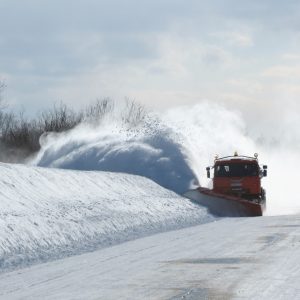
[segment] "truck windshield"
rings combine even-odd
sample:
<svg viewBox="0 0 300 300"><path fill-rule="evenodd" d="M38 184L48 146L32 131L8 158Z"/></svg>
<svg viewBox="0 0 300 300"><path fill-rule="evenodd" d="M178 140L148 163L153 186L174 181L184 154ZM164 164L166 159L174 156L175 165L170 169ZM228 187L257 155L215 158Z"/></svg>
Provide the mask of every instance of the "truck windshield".
<svg viewBox="0 0 300 300"><path fill-rule="evenodd" d="M215 177L235 177L254 176L258 176L259 173L258 166L255 164L235 163L231 164L222 164L215 166Z"/></svg>

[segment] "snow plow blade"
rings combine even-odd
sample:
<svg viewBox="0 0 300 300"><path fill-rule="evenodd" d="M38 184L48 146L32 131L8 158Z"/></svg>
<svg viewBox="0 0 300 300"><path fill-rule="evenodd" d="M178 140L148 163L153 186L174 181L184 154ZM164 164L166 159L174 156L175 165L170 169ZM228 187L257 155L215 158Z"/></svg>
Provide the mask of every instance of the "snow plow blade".
<svg viewBox="0 0 300 300"><path fill-rule="evenodd" d="M243 198L236 196L220 194L206 188L199 187L195 190L191 190L185 193L184 196L197 203L207 207L209 212L214 215L222 217L248 217L263 216L263 205L243 199Z"/></svg>

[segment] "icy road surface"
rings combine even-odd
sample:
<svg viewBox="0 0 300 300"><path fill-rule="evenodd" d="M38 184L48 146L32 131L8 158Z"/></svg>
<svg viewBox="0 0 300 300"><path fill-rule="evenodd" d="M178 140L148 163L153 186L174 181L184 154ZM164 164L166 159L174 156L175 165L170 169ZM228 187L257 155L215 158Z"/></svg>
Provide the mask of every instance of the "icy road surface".
<svg viewBox="0 0 300 300"><path fill-rule="evenodd" d="M181 299L300 299L300 216L288 216L284 217L274 217L225 219L207 224L157 235L140 239L90 253L0 275L0 299L7 299L170 299L174 300Z"/></svg>

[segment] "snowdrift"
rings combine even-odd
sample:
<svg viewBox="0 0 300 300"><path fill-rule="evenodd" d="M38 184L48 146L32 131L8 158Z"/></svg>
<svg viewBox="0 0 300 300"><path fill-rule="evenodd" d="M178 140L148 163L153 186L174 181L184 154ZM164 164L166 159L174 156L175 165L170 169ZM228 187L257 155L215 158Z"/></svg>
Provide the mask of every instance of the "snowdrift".
<svg viewBox="0 0 300 300"><path fill-rule="evenodd" d="M49 169L16 165L0 164L1 177L0 182L0 266L1 270L59 258L70 255L81 253L154 233L211 221L213 219L205 210L172 192L161 187L150 180L142 177L127 174Z"/></svg>

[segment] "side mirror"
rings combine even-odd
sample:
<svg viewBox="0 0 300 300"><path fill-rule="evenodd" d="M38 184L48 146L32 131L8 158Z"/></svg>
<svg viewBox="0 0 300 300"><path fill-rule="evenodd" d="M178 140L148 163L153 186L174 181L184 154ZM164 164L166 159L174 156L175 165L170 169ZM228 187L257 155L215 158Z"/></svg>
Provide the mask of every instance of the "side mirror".
<svg viewBox="0 0 300 300"><path fill-rule="evenodd" d="M268 169L267 165L263 165L263 176L266 177L267 177L267 169Z"/></svg>
<svg viewBox="0 0 300 300"><path fill-rule="evenodd" d="M207 174L207 178L210 178L210 167L208 167L206 168Z"/></svg>

